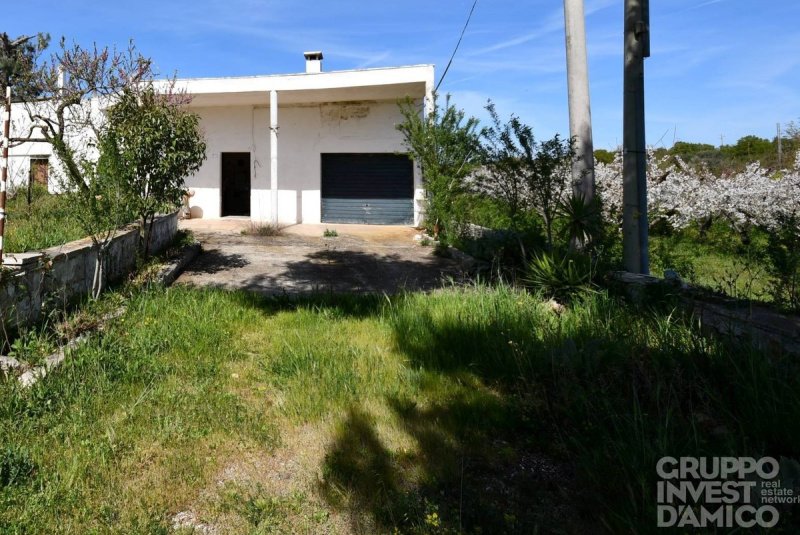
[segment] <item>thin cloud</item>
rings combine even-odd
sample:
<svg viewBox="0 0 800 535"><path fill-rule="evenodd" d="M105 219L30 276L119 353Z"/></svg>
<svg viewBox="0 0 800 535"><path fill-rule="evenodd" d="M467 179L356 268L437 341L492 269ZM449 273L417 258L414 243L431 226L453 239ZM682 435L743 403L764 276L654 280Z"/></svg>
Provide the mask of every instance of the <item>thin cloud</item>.
<svg viewBox="0 0 800 535"><path fill-rule="evenodd" d="M728 0L710 0L675 12L673 13L682 13L698 9L727 1Z"/></svg>
<svg viewBox="0 0 800 535"><path fill-rule="evenodd" d="M557 31L563 31L564 27L564 12L562 7L551 12L546 18L544 22L532 31L510 39L501 41L492 45L475 50L467 54L474 56L486 54L522 45L546 36ZM600 11L618 3L618 0L597 0L588 3L584 10L586 18Z"/></svg>

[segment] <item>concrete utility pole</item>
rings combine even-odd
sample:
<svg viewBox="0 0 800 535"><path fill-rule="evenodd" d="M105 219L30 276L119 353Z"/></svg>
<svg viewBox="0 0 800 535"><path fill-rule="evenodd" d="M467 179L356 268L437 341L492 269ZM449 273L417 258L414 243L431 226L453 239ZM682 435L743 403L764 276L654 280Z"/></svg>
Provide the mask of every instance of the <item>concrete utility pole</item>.
<svg viewBox="0 0 800 535"><path fill-rule="evenodd" d="M781 124L777 122L777 168L781 170L782 164L782 139Z"/></svg>
<svg viewBox="0 0 800 535"><path fill-rule="evenodd" d="M644 81L644 58L650 56L649 0L625 0L624 41L624 104L623 147L623 258L625 269L632 273L649 274L646 157Z"/></svg>
<svg viewBox="0 0 800 535"><path fill-rule="evenodd" d="M584 0L564 0L565 31L566 45L570 135L575 140L576 160L573 166L573 190L575 194L582 195L587 203L593 199L595 192L593 144L585 27Z"/></svg>

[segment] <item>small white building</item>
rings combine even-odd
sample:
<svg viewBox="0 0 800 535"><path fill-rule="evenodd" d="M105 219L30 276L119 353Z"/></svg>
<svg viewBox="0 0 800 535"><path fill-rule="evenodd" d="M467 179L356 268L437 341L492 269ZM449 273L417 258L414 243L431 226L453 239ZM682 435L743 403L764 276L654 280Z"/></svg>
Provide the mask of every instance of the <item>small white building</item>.
<svg viewBox="0 0 800 535"><path fill-rule="evenodd" d="M398 102L411 97L421 108L431 104L434 78L433 65L323 72L321 52L306 52L306 71L298 74L216 78L179 79L176 87L192 96L190 107L198 116L207 141L207 159L197 173L186 180L187 188L193 191L190 204L192 218L248 217L254 220L294 223L327 223L419 224L423 192L420 171L406 155L402 135L395 127L402 119ZM12 149L11 173L26 180L29 173L40 177L51 151L47 144L31 143Z"/></svg>

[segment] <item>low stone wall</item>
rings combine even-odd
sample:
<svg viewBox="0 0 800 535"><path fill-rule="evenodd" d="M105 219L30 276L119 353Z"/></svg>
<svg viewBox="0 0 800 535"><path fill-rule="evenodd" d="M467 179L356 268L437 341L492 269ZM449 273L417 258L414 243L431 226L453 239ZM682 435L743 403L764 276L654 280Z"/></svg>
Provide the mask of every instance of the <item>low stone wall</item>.
<svg viewBox="0 0 800 535"><path fill-rule="evenodd" d="M65 305L78 297L87 295L91 292L94 275L97 251L89 238L34 252L5 255L0 282L0 321L8 327L19 327L37 321L41 315L44 302L51 301L55 306ZM106 283L118 281L134 270L136 265L138 241L138 230L132 226L122 230L115 236L108 248L106 271ZM173 241L177 231L178 211L168 215L157 217L153 225L150 241L150 253L159 253Z"/></svg>
<svg viewBox="0 0 800 535"><path fill-rule="evenodd" d="M767 352L785 352L793 354L800 354L800 316L782 314L766 306L748 301L730 298L684 284L677 280L667 280L655 277L617 271L612 278L612 286L636 303L645 304L651 300L656 300L668 295L675 296L679 301L700 323L702 328L755 344L758 348Z"/></svg>

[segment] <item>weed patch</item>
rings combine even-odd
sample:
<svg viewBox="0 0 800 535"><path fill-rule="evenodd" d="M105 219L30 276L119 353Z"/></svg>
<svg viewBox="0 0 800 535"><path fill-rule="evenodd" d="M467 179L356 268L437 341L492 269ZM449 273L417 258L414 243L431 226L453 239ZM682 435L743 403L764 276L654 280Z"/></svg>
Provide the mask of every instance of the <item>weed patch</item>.
<svg viewBox="0 0 800 535"><path fill-rule="evenodd" d="M242 235L268 237L281 236L284 232L285 226L277 223L267 222L260 222L252 221L246 228L241 231Z"/></svg>

